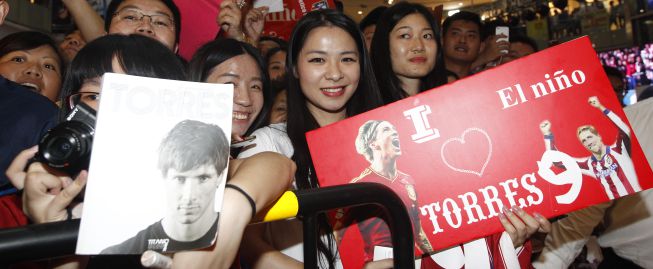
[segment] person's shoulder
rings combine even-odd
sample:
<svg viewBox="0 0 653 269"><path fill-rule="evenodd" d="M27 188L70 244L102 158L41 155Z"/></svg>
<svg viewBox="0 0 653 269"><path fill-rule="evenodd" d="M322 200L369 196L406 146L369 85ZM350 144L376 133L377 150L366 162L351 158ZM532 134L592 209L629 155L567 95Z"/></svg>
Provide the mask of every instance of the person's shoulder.
<svg viewBox="0 0 653 269"><path fill-rule="evenodd" d="M44 96L15 83L0 76L0 106L4 112L25 113L40 114L46 117L57 114L58 110L56 105Z"/></svg>
<svg viewBox="0 0 653 269"><path fill-rule="evenodd" d="M254 131L252 135L256 135L257 139L258 139L260 135L265 136L265 138L270 138L287 137L286 124L287 123L274 123L267 126L260 128L255 131Z"/></svg>
<svg viewBox="0 0 653 269"><path fill-rule="evenodd" d="M277 124L272 124L255 130L251 135L256 137L252 142L252 146L247 146L239 153L238 158L243 158L251 156L258 153L267 151L276 152L284 155L287 157L291 157L293 153L292 145L286 131L286 123L279 123Z"/></svg>

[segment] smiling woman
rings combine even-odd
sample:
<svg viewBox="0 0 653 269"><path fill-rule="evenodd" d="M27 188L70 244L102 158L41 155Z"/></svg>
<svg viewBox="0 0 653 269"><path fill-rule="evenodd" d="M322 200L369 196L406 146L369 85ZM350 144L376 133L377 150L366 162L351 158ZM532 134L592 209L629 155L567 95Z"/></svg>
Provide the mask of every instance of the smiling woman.
<svg viewBox="0 0 653 269"><path fill-rule="evenodd" d="M57 50L56 43L47 35L37 32L19 32L7 36L0 41L0 74L7 79L27 87L39 93L54 102L58 99L62 80L62 59Z"/></svg>
<svg viewBox="0 0 653 269"><path fill-rule="evenodd" d="M206 44L200 48L189 63L189 75L191 81L227 84L232 84L234 88L232 130L232 138L238 141L263 125L267 120L267 116L272 97L269 90L265 91L268 87L268 79L263 60L255 48L248 44L232 39L220 38Z"/></svg>
<svg viewBox="0 0 653 269"><path fill-rule="evenodd" d="M291 36L286 62L286 71L288 79L288 93L287 134L284 129L265 140L260 139L264 133L257 133L257 147L268 149L278 149L285 150L285 141L290 141L291 149L282 153L292 153L297 166L295 176L297 189L319 188L305 137L306 132L364 112L381 105L381 100L367 52L364 39L355 22L341 13L334 10L326 9L307 13L296 25ZM243 257L252 268L301 268L303 258L301 224L296 220L285 221L249 227L243 241ZM335 240L325 214L320 214L318 218L322 239L318 241L319 259L319 268L338 268L340 261Z"/></svg>

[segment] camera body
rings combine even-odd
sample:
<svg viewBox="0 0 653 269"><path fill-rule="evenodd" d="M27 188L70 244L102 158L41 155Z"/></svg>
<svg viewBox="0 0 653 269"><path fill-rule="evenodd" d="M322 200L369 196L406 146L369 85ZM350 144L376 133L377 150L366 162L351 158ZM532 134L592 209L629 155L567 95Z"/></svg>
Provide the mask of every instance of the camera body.
<svg viewBox="0 0 653 269"><path fill-rule="evenodd" d="M53 168L66 173L72 177L76 176L81 170L88 169L93 138L95 130L96 114L95 110L82 102L79 102L66 117L65 120L47 132L41 139L39 143L39 151L36 155L37 160Z"/></svg>

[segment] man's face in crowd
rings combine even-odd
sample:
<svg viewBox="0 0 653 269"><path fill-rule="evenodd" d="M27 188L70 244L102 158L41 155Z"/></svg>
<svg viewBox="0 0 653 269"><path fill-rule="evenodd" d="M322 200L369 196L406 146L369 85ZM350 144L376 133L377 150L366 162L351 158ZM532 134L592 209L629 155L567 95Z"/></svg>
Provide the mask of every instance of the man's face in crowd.
<svg viewBox="0 0 653 269"><path fill-rule="evenodd" d="M445 58L459 62L470 63L474 61L477 57L481 48L481 39L479 26L473 22L461 20L457 20L452 22L443 38Z"/></svg>
<svg viewBox="0 0 653 269"><path fill-rule="evenodd" d="M375 139L371 144L373 150L380 150L386 156L397 156L401 155L401 151L399 139L397 130L393 125L388 122L384 121L379 124L376 129L376 135Z"/></svg>
<svg viewBox="0 0 653 269"><path fill-rule="evenodd" d="M169 168L165 179L167 202L167 216L173 218L173 221L183 224L192 224L196 222L209 211L214 211L215 194L219 181L219 174L213 165L206 164L187 171L178 171L173 168Z"/></svg>
<svg viewBox="0 0 653 269"><path fill-rule="evenodd" d="M109 34L122 34L126 35L133 34L139 34L153 38L159 41L167 47L174 51L177 50L176 37L175 33L181 29L175 29L174 18L170 9L162 2L158 0L126 0L119 5L115 13L112 17L109 29Z"/></svg>
<svg viewBox="0 0 653 269"><path fill-rule="evenodd" d="M524 57L531 54L535 52L534 48L529 45L525 43L518 42L514 42L510 44L510 46L509 53L505 56L503 58L503 63L506 63L514 60L520 58Z"/></svg>
<svg viewBox="0 0 653 269"><path fill-rule="evenodd" d="M84 47L86 43L81 34L79 30L76 30L65 37L63 41L59 44L59 48L61 52L64 57L66 62L71 62L76 55L80 49Z"/></svg>

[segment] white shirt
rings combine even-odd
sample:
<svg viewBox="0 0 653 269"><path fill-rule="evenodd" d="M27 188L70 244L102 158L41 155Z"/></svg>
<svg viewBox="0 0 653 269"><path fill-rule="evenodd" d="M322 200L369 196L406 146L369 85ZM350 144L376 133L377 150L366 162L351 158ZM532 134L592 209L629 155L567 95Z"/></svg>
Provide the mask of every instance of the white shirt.
<svg viewBox="0 0 653 269"><path fill-rule="evenodd" d="M298 261L303 262L303 229L302 222L296 219L286 219L272 222L257 224L258 225L265 225L265 231L264 238L267 243L284 254ZM277 123L258 129L251 134L257 137L252 141L253 145L244 150L239 153L238 158L245 158L259 153L268 151L283 154L290 159L294 153L294 149L286 131L286 123ZM340 269L342 266L339 256L336 251L336 261L335 268ZM318 266L321 268L328 268L328 265L319 263L325 259L318 259ZM323 242L326 242L326 236L322 236Z"/></svg>
<svg viewBox="0 0 653 269"><path fill-rule="evenodd" d="M258 129L251 134L256 137L252 142L252 146L248 146L238 154L238 158L244 158L249 157L258 153L267 151L280 153L289 158L294 154L294 149L286 131L286 123L276 123Z"/></svg>

